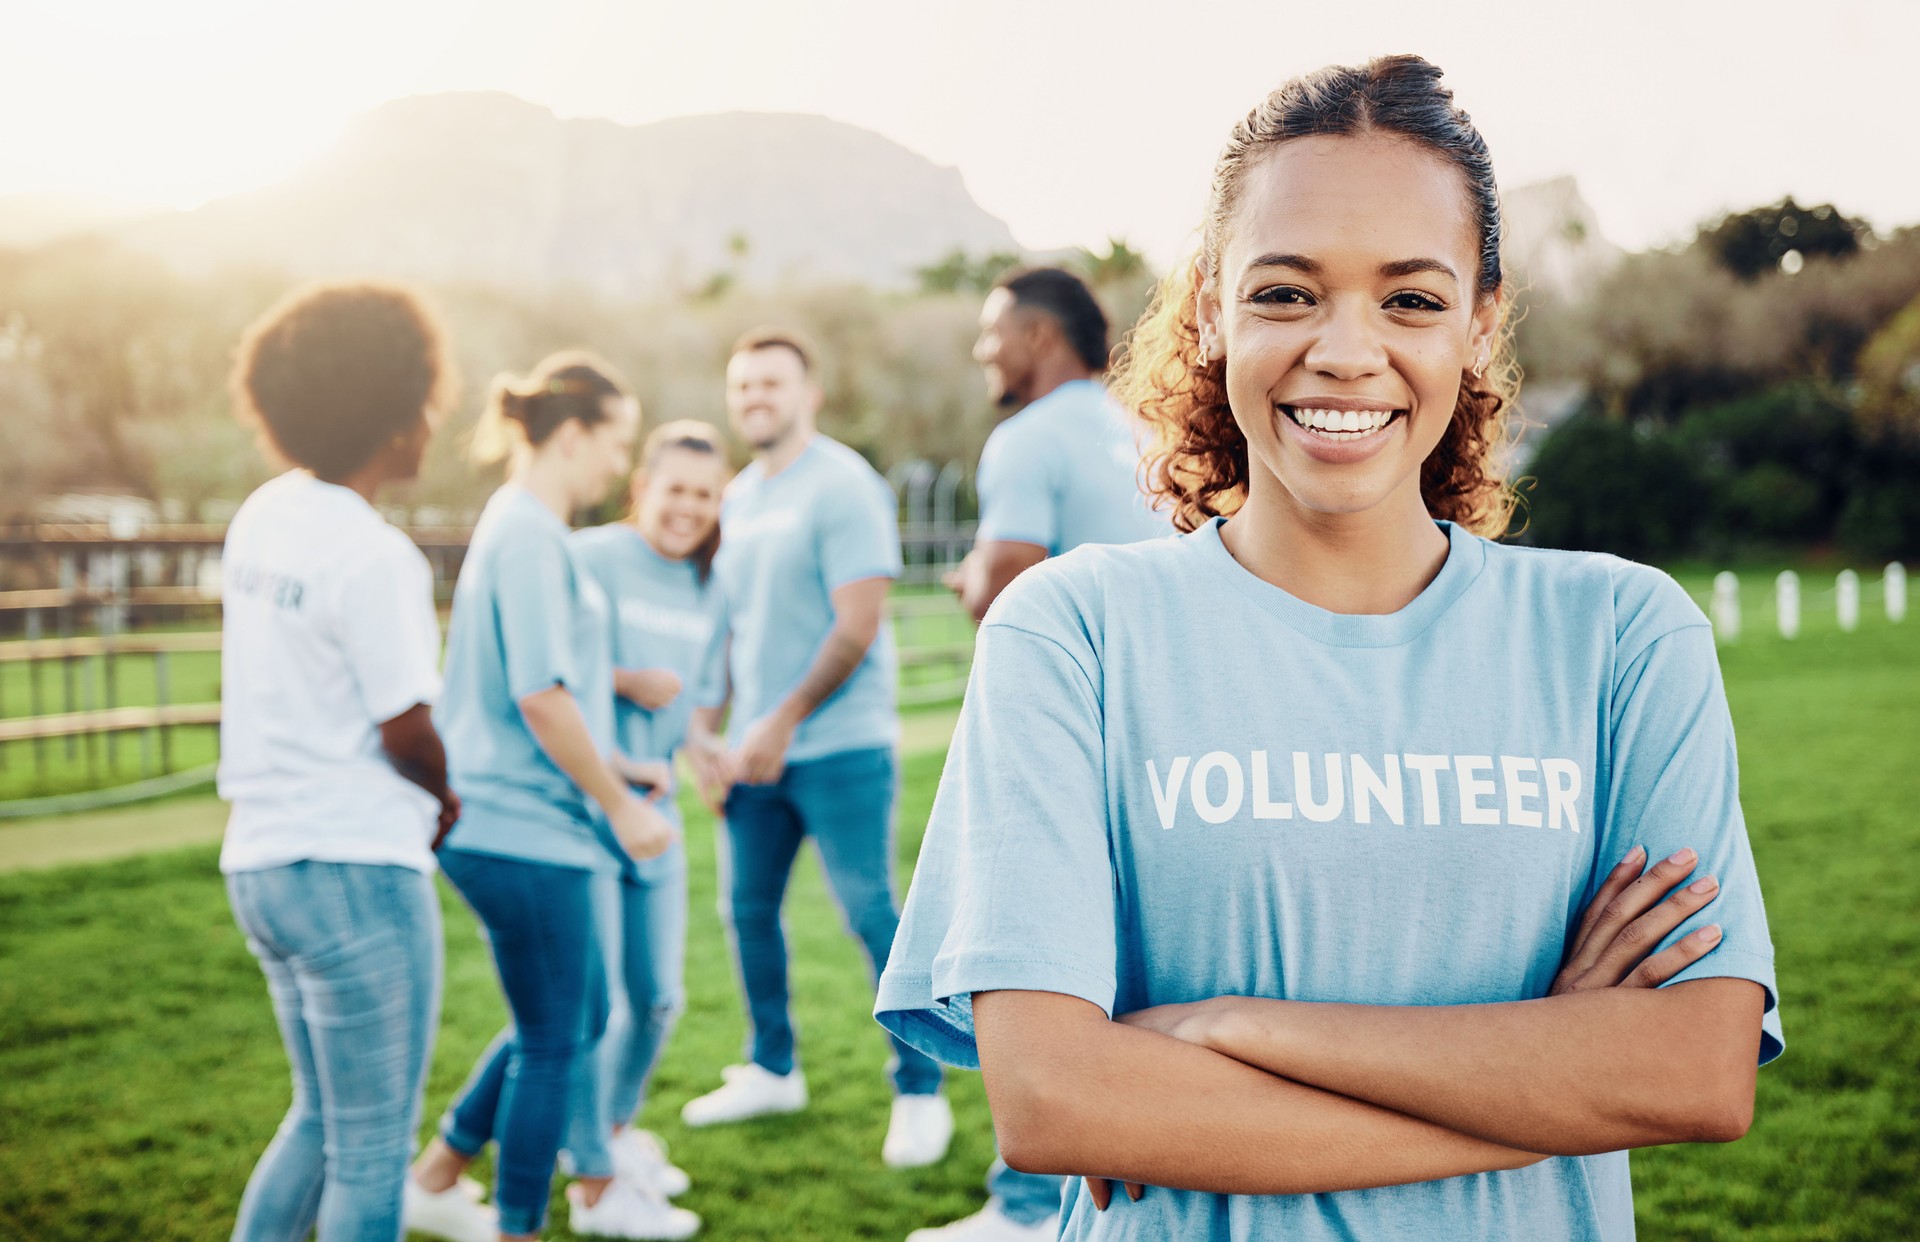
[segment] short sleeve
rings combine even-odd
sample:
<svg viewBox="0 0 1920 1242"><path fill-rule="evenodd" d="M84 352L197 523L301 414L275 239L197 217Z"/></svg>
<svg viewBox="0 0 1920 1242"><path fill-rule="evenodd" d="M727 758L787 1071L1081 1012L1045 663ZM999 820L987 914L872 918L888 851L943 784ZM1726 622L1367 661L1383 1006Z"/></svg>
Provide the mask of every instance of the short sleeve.
<svg viewBox="0 0 1920 1242"><path fill-rule="evenodd" d="M1004 424L993 433L982 456L978 479L980 510L977 540L1031 543L1043 548L1051 555L1058 551L1061 538L1059 504L1047 454L1019 442L1011 425Z"/></svg>
<svg viewBox="0 0 1920 1242"><path fill-rule="evenodd" d="M1773 950L1754 861L1738 796L1738 762L1734 735L1709 625L1689 606L1694 619L1653 639L1636 653L1627 653L1613 689L1611 707L1611 773L1595 882L1635 845L1645 846L1649 859L1658 860L1690 846L1700 855L1695 874L1717 876L1721 895L1669 935L1662 948L1704 925L1717 924L1724 930L1721 943L1667 984L1714 977L1744 978L1760 984L1767 992L1758 1057L1764 1065L1785 1048L1777 1001Z"/></svg>
<svg viewBox="0 0 1920 1242"><path fill-rule="evenodd" d="M896 503L890 488L879 478L851 479L820 493L818 538L821 569L828 591L868 578L897 578L903 570Z"/></svg>
<svg viewBox="0 0 1920 1242"><path fill-rule="evenodd" d="M369 721L378 724L392 720L418 704L433 704L440 694L440 638L432 591L431 574L422 556L411 544L380 542L375 553L352 567L342 578L334 598L334 628Z"/></svg>
<svg viewBox="0 0 1920 1242"><path fill-rule="evenodd" d="M557 539L549 542L520 538L501 547L490 572L509 695L515 702L556 685L564 685L578 697L586 688L580 684L582 673L574 646L575 570L564 543Z"/></svg>
<svg viewBox="0 0 1920 1242"><path fill-rule="evenodd" d="M1115 996L1117 955L1113 864L1108 841L1102 712L1086 667L1053 638L991 622L982 629L963 709L947 759L891 958L880 985L875 1015L888 1030L943 1062L977 1069L971 1010L972 993L993 990L1046 991L1081 997L1111 1014Z"/></svg>

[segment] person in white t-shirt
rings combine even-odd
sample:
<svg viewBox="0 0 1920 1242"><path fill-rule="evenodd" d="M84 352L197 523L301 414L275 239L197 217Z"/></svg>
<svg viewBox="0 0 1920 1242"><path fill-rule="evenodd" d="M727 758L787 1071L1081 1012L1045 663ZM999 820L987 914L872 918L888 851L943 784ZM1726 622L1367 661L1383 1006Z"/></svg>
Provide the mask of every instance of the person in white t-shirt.
<svg viewBox="0 0 1920 1242"><path fill-rule="evenodd" d="M429 566L421 552L371 505L384 485L413 478L452 383L444 335L429 307L405 288L353 282L313 287L292 294L246 331L232 381L240 415L257 426L268 453L294 467L253 492L229 526L222 563L223 640L220 793L232 806L220 861L237 921L265 974L293 1072L293 1104L247 1184L232 1237L241 1241L318 1236L320 1242L399 1240L403 1187L440 1001L442 941L433 849L460 814L429 708L439 693L439 638Z"/></svg>

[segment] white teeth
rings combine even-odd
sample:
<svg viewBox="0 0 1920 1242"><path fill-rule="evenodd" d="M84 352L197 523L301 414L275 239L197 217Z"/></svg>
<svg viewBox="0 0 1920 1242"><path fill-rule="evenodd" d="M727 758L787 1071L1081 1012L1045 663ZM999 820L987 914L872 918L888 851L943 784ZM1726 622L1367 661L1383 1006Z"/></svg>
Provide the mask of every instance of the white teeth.
<svg viewBox="0 0 1920 1242"><path fill-rule="evenodd" d="M1390 422L1393 416L1391 411L1328 410L1290 406L1289 411L1294 420L1302 426L1336 438L1346 439L1374 433Z"/></svg>

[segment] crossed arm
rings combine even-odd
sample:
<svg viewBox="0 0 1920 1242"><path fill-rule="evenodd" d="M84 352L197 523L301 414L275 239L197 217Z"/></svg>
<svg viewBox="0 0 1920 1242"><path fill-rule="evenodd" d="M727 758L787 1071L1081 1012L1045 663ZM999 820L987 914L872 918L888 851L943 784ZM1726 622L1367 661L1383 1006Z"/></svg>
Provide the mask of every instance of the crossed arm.
<svg viewBox="0 0 1920 1242"><path fill-rule="evenodd" d="M1682 1141L1729 1141L1750 1123L1764 991L1740 979L1706 979L1654 990L1715 943L1699 933L1650 958L1642 953L1712 897L1685 888L1660 901L1686 874L1669 861L1623 883L1619 868L1596 899L1554 991L1547 999L1484 1005L1415 1007L1320 1004L1233 998L1148 1010L1111 1022L1090 1002L1048 992L985 992L974 996L976 1041L1003 1156L1014 1167L1224 1193L1277 1194L1356 1189L1519 1167L1544 1158Z"/></svg>

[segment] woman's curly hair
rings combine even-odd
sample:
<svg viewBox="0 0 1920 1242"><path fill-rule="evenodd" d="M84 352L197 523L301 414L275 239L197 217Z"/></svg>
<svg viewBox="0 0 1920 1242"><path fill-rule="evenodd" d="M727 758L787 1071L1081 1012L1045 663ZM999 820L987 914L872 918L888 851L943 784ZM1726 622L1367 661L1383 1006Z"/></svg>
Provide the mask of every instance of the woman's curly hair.
<svg viewBox="0 0 1920 1242"><path fill-rule="evenodd" d="M327 481L339 481L368 464L389 440L439 416L451 405L457 380L442 322L425 296L404 286L380 281L358 280L307 285L291 292L247 328L239 344L230 381L238 418L263 430L281 456Z"/></svg>
<svg viewBox="0 0 1920 1242"><path fill-rule="evenodd" d="M1246 501L1249 449L1229 406L1223 361L1200 361L1197 300L1203 278L1216 278L1226 235L1246 170L1273 145L1312 135L1392 134L1436 151L1463 171L1478 238L1477 296L1502 297L1500 202L1485 142L1442 84L1440 69L1415 55L1381 57L1359 67L1328 67L1293 80L1276 90L1235 127L1216 165L1199 252L1192 264L1175 267L1119 352L1113 382L1114 394L1143 420L1152 436L1144 464L1149 492L1170 502L1176 527L1190 531L1216 515L1231 515ZM1504 304L1489 363L1480 376L1465 375L1450 426L1422 468L1421 491L1430 514L1493 538L1506 532L1516 503L1499 460L1520 377Z"/></svg>

